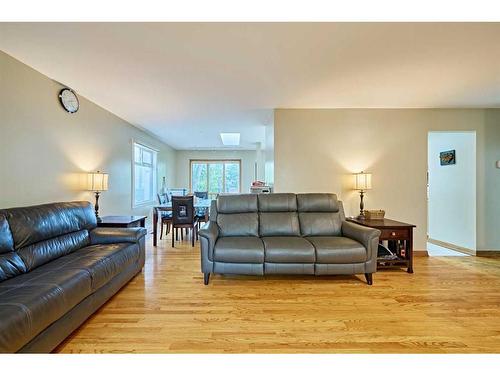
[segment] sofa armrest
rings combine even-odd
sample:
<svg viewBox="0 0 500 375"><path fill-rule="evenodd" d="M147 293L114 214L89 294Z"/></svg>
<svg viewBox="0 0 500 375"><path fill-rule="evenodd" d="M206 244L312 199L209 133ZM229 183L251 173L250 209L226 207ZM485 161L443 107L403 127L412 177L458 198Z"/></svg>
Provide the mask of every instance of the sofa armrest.
<svg viewBox="0 0 500 375"><path fill-rule="evenodd" d="M213 253L215 244L219 235L219 229L217 223L213 221L209 221L207 224L202 227L199 231L199 236L207 241L201 241L202 253L208 254L208 259L211 260L213 259Z"/></svg>
<svg viewBox="0 0 500 375"><path fill-rule="evenodd" d="M124 243L122 242L133 243L137 243L147 234L147 230L144 228L113 228L99 227L90 231L90 240L92 245L99 244Z"/></svg>
<svg viewBox="0 0 500 375"><path fill-rule="evenodd" d="M346 237L350 238L359 242L367 249L368 260L376 260L378 251L378 247L379 239L381 232L380 230L368 227L363 226L352 222L346 221L342 221L342 235Z"/></svg>

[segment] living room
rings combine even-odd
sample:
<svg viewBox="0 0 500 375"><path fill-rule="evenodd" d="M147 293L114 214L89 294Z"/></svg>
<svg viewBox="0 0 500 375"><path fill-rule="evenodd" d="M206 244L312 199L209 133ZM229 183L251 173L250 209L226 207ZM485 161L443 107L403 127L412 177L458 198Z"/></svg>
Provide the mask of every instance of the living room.
<svg viewBox="0 0 500 375"><path fill-rule="evenodd" d="M144 18L88 22L23 22L43 19L14 17L0 21L0 179L0 353L124 353L385 354L495 354L499 352L500 212L500 111L499 94L500 22L287 22L194 22L146 22ZM62 12L57 21L73 20Z"/></svg>

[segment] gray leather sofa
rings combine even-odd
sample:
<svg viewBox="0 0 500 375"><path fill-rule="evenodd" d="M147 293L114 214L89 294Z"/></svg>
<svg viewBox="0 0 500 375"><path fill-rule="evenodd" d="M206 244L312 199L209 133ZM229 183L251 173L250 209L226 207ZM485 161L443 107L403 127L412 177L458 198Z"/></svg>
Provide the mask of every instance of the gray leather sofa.
<svg viewBox="0 0 500 375"><path fill-rule="evenodd" d="M0 210L0 352L50 352L143 268L145 257L145 228L122 229L116 228L96 228L96 219L92 205L88 202L69 202Z"/></svg>
<svg viewBox="0 0 500 375"><path fill-rule="evenodd" d="M204 275L204 282L208 285L210 273L255 275L274 274L308 274L312 275L365 274L368 285L372 285L372 273L376 272L376 260L380 231L345 221L342 202L337 200L336 194L281 194L268 194L221 195L212 204L209 223L199 232L201 243L201 268Z"/></svg>

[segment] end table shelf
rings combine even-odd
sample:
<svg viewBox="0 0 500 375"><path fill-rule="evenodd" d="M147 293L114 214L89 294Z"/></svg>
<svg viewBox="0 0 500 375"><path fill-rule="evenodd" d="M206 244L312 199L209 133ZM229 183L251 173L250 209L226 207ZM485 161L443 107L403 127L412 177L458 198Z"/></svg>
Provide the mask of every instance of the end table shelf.
<svg viewBox="0 0 500 375"><path fill-rule="evenodd" d="M389 250L390 250L397 255L396 259L377 258L377 269L399 266L403 266L407 268L407 273L413 273L413 229L417 226L389 219L372 220L353 218L347 218L347 221L353 222L360 225L381 230L380 242L387 241Z"/></svg>

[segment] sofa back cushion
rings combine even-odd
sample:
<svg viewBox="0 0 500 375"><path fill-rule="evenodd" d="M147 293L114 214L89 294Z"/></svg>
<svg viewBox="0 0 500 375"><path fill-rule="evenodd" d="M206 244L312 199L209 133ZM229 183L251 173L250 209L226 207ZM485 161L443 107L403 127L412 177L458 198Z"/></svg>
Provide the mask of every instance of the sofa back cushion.
<svg viewBox="0 0 500 375"><path fill-rule="evenodd" d="M274 193L270 194L258 194L258 204L259 212L297 212L297 203L296 194L290 193Z"/></svg>
<svg viewBox="0 0 500 375"><path fill-rule="evenodd" d="M255 213L258 211L257 194L232 194L230 195L219 195L217 198L217 213L220 214L251 213L251 212Z"/></svg>
<svg viewBox="0 0 500 375"><path fill-rule="evenodd" d="M27 272L43 264L86 246L90 243L88 231L96 227L96 220L92 204L88 202L65 202L1 210L0 214L7 219L12 239L12 251L3 256L3 268L8 270L5 275L15 276L20 273ZM0 246L3 250L6 246L2 240Z"/></svg>
<svg viewBox="0 0 500 375"><path fill-rule="evenodd" d="M30 245L17 250L17 253L23 261L28 272L39 266L65 255L67 255L79 249L90 245L90 239L88 229L84 229L76 232L69 233Z"/></svg>
<svg viewBox="0 0 500 375"><path fill-rule="evenodd" d="M259 234L264 237L275 236L300 236L300 229L297 211L297 203L295 194L285 193L274 193L272 194L261 194L258 196L259 214Z"/></svg>
<svg viewBox="0 0 500 375"><path fill-rule="evenodd" d="M299 215L300 231L302 236L340 236L342 221L344 217L342 206L335 194L321 193L315 193L313 194L297 194L297 201Z"/></svg>
<svg viewBox="0 0 500 375"><path fill-rule="evenodd" d="M3 211L8 220L14 243L15 250L26 246L65 234L78 231L85 229L90 230L96 227L97 224L92 204L88 202L65 202L61 203L54 203L35 206L8 209Z"/></svg>
<svg viewBox="0 0 500 375"><path fill-rule="evenodd" d="M299 212L339 212L339 202L337 198L336 194L326 193L309 193L305 194L297 194L297 204Z"/></svg>
<svg viewBox="0 0 500 375"><path fill-rule="evenodd" d="M261 237L280 236L300 236L300 227L297 212L265 212L259 214L259 232Z"/></svg>
<svg viewBox="0 0 500 375"><path fill-rule="evenodd" d="M258 236L258 212L257 195L253 194L243 194L239 195L221 195L217 197L217 214L216 219L219 229L221 237L246 236Z"/></svg>
<svg viewBox="0 0 500 375"><path fill-rule="evenodd" d="M22 274L27 272L26 266L20 256L16 252L12 251L7 253L0 254L0 282Z"/></svg>

